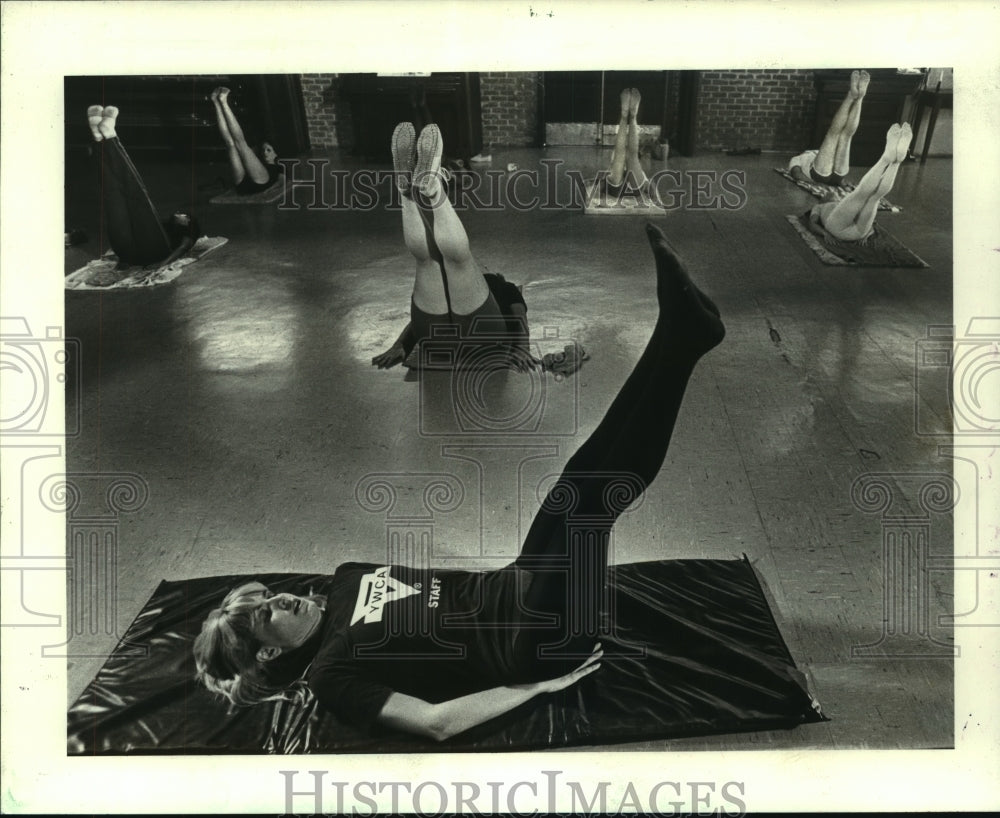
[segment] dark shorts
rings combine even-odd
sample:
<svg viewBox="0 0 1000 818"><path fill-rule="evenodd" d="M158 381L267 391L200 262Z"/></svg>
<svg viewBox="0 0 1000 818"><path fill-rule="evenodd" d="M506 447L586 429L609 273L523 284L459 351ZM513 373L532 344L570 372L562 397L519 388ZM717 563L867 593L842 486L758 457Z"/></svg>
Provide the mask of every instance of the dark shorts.
<svg viewBox="0 0 1000 818"><path fill-rule="evenodd" d="M260 183L254 182L247 174L235 187L236 193L240 195L250 195L258 193L271 188L277 179L283 175L281 168L274 165L267 165L268 181Z"/></svg>
<svg viewBox="0 0 1000 818"><path fill-rule="evenodd" d="M481 365L493 360L493 352L506 355L510 336L506 320L494 297L491 293L480 307L468 315L448 314L431 314L423 311L411 300L411 328L424 349L421 356L423 367L452 368L465 365Z"/></svg>
<svg viewBox="0 0 1000 818"><path fill-rule="evenodd" d="M831 172L829 175L824 176L818 173L813 165L810 168L810 175L813 180L818 183L834 186L840 186L845 177L842 175Z"/></svg>

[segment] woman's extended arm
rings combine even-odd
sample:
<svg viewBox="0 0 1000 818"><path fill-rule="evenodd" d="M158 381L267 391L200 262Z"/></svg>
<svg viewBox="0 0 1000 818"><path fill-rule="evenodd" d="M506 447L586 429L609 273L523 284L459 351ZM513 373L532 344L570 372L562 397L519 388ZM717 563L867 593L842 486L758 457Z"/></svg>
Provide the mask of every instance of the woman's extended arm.
<svg viewBox="0 0 1000 818"><path fill-rule="evenodd" d="M599 643L592 653L582 665L564 676L536 683L498 687L470 694L456 699L434 704L400 693L390 695L378 717L378 722L388 727L426 736L441 741L505 713L542 693L558 691L571 685L598 669L603 652Z"/></svg>

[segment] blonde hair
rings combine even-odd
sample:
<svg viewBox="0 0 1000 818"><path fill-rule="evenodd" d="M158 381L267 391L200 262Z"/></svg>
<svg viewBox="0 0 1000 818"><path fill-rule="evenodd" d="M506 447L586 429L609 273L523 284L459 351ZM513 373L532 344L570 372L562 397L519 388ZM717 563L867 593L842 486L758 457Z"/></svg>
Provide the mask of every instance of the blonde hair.
<svg viewBox="0 0 1000 818"><path fill-rule="evenodd" d="M256 654L262 645L253 633L266 586L257 582L251 582L230 590L220 606L209 613L194 643L193 649L196 666L196 678L212 692L222 695L236 705L248 705L271 698L275 692L263 680Z"/></svg>
<svg viewBox="0 0 1000 818"><path fill-rule="evenodd" d="M267 587L260 582L250 582L233 589L226 596L219 607L209 613L193 646L197 680L214 693L221 695L237 706L247 706L265 701L286 699L290 688L293 695L301 698L305 692L301 679L287 685L275 685L264 673L264 664L257 659L257 653L263 645L253 632L262 612ZM310 593L307 598L325 607L326 600L321 596Z"/></svg>

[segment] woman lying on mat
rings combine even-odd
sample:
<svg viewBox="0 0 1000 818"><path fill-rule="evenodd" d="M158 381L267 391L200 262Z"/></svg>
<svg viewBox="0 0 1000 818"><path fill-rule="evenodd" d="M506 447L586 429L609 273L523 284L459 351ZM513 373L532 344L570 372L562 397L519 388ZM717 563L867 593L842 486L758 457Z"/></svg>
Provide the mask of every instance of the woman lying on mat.
<svg viewBox="0 0 1000 818"><path fill-rule="evenodd" d="M644 351L596 429L569 460L532 522L516 560L504 568L482 572L424 569L401 566L341 566L325 599L271 593L259 582L236 587L207 618L193 646L199 680L239 705L280 696L283 689L303 678L320 703L344 721L367 726L377 725L443 740L507 712L538 695L568 687L599 669L602 653L599 642L611 530L618 516L645 491L662 467L689 378L700 358L722 341L725 331L716 306L692 283L681 261L658 227L646 227L656 264L658 317Z"/></svg>
<svg viewBox="0 0 1000 818"><path fill-rule="evenodd" d="M105 227L110 247L119 259L119 269L126 270L133 266L157 267L166 266L189 250L201 233L197 221L189 214L178 211L162 223L142 179L117 135L116 126L119 109L114 106L91 105L87 112L88 123L95 140L100 146L102 206Z"/></svg>
<svg viewBox="0 0 1000 818"><path fill-rule="evenodd" d="M902 125L894 124L887 131L886 147L882 156L861 180L855 189L839 200L825 202L815 205L810 211L809 215L811 228L824 238L829 237L842 241L862 241L871 236L879 203L892 189L900 165L907 157L912 135L911 127L907 122Z"/></svg>
<svg viewBox="0 0 1000 818"><path fill-rule="evenodd" d="M264 140L257 151L249 146L236 116L230 107L228 100L230 89L220 86L211 92L211 99L215 107L219 131L226 146L233 176L236 193L243 195L250 195L270 188L283 172L281 166L277 164L277 154L273 146Z"/></svg>
<svg viewBox="0 0 1000 818"><path fill-rule="evenodd" d="M392 346L385 352L373 358L372 363L380 369L393 367L406 359L417 343L433 336L435 327L454 329L464 341L466 351L475 350L469 339L483 339L484 349L495 348L499 359L522 371L533 368L539 363L530 353L525 303L519 289L499 275L482 273L471 251L468 236L449 199L442 181L441 161L443 142L437 125L431 123L422 130L418 140L411 122L398 124L392 136L392 152L397 185L401 193L404 242L415 259L415 278L410 308L411 320Z"/></svg>
<svg viewBox="0 0 1000 818"><path fill-rule="evenodd" d="M852 139L859 125L863 101L870 81L870 76L867 71L852 71L850 79L850 89L837 111L818 150L808 150L789 160L788 169L792 176L803 181L840 186L850 169L850 148Z"/></svg>

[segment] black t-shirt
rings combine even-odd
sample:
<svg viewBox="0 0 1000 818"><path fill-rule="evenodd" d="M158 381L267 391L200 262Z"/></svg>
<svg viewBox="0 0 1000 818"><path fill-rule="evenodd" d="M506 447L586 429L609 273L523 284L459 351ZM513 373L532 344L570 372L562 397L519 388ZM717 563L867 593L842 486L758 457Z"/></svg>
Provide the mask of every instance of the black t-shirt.
<svg viewBox="0 0 1000 818"><path fill-rule="evenodd" d="M512 567L486 573L349 563L337 569L321 629L304 649L315 654L305 679L321 704L347 723L371 725L394 690L436 703L520 679L523 674L517 655L523 644L518 638L527 616L515 602L530 574Z"/></svg>

